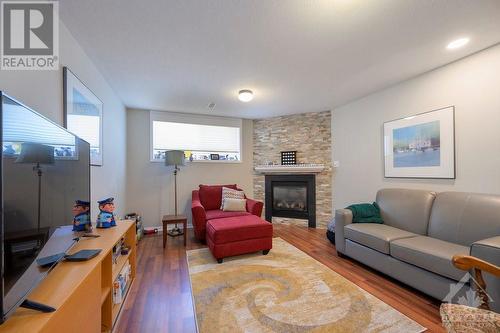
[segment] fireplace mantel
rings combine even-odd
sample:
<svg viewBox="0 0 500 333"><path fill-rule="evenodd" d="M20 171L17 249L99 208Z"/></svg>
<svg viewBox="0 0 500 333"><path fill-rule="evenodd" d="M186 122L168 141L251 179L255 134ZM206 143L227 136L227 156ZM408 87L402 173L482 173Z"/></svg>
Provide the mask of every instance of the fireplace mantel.
<svg viewBox="0 0 500 333"><path fill-rule="evenodd" d="M280 174L301 173L309 173L307 174L316 173L321 173L324 169L324 164L297 164L295 165L259 165L254 168L257 173L268 174Z"/></svg>

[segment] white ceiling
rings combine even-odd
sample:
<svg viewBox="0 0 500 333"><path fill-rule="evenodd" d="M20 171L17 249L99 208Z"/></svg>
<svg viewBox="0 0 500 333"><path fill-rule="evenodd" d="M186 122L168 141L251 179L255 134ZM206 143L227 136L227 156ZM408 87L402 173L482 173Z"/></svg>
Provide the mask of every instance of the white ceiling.
<svg viewBox="0 0 500 333"><path fill-rule="evenodd" d="M127 107L255 118L286 114L328 110L395 83L456 60L500 42L500 0L203 0L148 0L65 0L60 2L61 19L105 76ZM471 42L462 49L450 52L445 47L449 41L462 36L470 36ZM236 98L239 89L252 89L256 95L251 103L242 103ZM215 110L209 111L207 106L211 101L216 103Z"/></svg>

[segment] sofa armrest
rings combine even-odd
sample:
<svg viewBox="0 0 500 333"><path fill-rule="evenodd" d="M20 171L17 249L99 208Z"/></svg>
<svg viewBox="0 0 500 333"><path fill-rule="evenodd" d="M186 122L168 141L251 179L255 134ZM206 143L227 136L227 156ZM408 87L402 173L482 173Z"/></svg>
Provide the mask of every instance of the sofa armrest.
<svg viewBox="0 0 500 333"><path fill-rule="evenodd" d="M478 258L498 266L500 266L500 236L497 236L474 242L471 246L470 251L471 255Z"/></svg>
<svg viewBox="0 0 500 333"><path fill-rule="evenodd" d="M255 216L261 217L262 212L263 208L263 202L247 198L246 202L246 206L247 212L251 213L253 215L257 215Z"/></svg>
<svg viewBox="0 0 500 333"><path fill-rule="evenodd" d="M192 214L193 226L196 238L203 240L205 239L206 219L206 212L199 198L199 191L195 189L192 193L192 203L191 208Z"/></svg>
<svg viewBox="0 0 500 333"><path fill-rule="evenodd" d="M352 211L348 209L337 209L335 213L335 244L337 252L343 253L344 255L345 251L344 225L345 226L352 223L353 218Z"/></svg>
<svg viewBox="0 0 500 333"><path fill-rule="evenodd" d="M470 248L470 255L476 257L494 265L500 266L500 236L494 237L478 241L473 243ZM500 312L500 279L486 272L482 274L486 284L486 291L487 293L494 302L490 302L490 308L496 312Z"/></svg>

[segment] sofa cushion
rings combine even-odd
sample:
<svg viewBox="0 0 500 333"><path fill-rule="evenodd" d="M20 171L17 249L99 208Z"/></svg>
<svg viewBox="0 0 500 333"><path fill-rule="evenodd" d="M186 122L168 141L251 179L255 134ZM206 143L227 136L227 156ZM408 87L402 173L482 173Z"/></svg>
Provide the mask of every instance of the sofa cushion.
<svg viewBox="0 0 500 333"><path fill-rule="evenodd" d="M201 203L206 210L211 210L220 209L222 200L222 187L225 187L237 190L237 184L231 184L229 185L199 185L199 196Z"/></svg>
<svg viewBox="0 0 500 333"><path fill-rule="evenodd" d="M344 233L346 238L373 249L386 254L390 254L390 242L398 239L417 236L416 234L403 230L382 224L366 223L356 223L354 224L350 224L344 227Z"/></svg>
<svg viewBox="0 0 500 333"><path fill-rule="evenodd" d="M430 191L407 189L383 189L378 191L376 201L380 208L382 218L385 224L397 228L422 235L427 235L427 230L432 207L436 194Z"/></svg>
<svg viewBox="0 0 500 333"><path fill-rule="evenodd" d="M395 240L390 243L390 253L392 257L414 265L440 275L459 281L466 274L467 273L454 267L452 263L452 257L457 254L464 255L469 255L469 248L465 246L460 245L425 236L419 236L415 237Z"/></svg>
<svg viewBox="0 0 500 333"><path fill-rule="evenodd" d="M428 236L436 238L450 242L468 246L477 241L496 236L500 236L500 195L495 195L481 194L461 192L443 192L438 194L434 203L429 223Z"/></svg>
<svg viewBox="0 0 500 333"><path fill-rule="evenodd" d="M238 211L222 211L218 209L214 210L210 210L206 211L206 220L210 220L215 219L233 217L237 216L241 216L252 215L248 212Z"/></svg>
<svg viewBox="0 0 500 333"><path fill-rule="evenodd" d="M209 220L207 223L207 238L209 238L216 244L235 242L243 240L271 237L273 232L272 224L254 215L249 215L247 216L240 216Z"/></svg>

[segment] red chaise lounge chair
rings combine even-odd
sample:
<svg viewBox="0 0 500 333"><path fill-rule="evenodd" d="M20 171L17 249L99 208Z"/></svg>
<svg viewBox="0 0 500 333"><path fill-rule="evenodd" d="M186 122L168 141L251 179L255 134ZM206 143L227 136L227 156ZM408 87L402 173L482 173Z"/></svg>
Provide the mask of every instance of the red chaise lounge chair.
<svg viewBox="0 0 500 333"><path fill-rule="evenodd" d="M246 207L246 211L242 212L230 212L221 210L222 192L222 187L227 187L233 189L238 189L236 184L228 185L200 185L198 190L192 191L192 207L193 225L196 238L202 241L206 241L212 253L220 264L225 257L260 251L267 254L272 247L272 224L260 218L264 203L247 198Z"/></svg>

